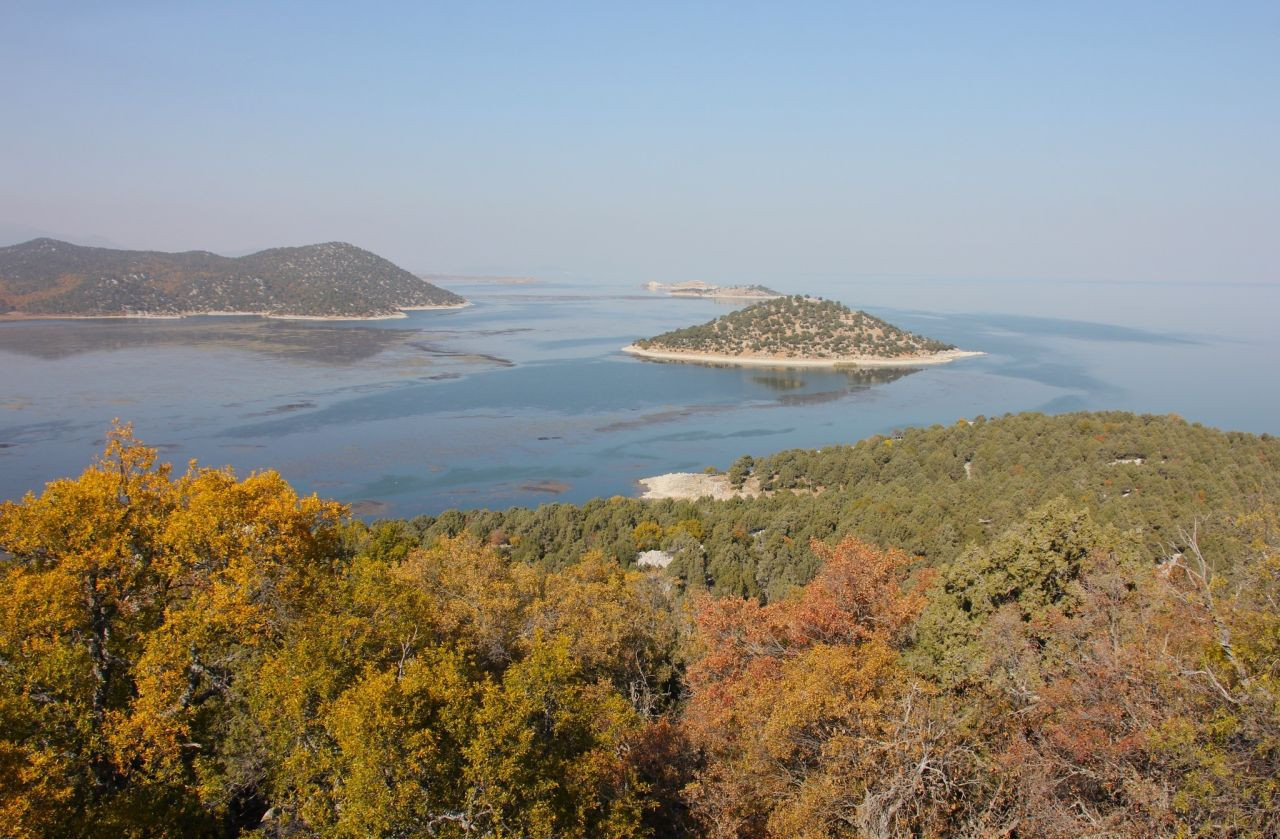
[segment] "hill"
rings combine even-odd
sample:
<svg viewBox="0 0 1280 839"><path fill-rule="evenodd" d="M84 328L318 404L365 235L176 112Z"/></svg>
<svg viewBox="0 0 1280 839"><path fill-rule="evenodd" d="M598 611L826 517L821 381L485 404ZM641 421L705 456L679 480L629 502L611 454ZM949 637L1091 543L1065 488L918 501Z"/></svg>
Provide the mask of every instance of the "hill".
<svg viewBox="0 0 1280 839"><path fill-rule="evenodd" d="M423 280L371 252L340 242L266 250L234 259L203 251L173 253L86 247L50 239L37 239L0 249L0 313L34 316L167 316L209 313L248 313L282 317L394 317L407 308L462 305L463 298Z"/></svg>
<svg viewBox="0 0 1280 839"><path fill-rule="evenodd" d="M738 362L759 362L798 361L810 363L927 363L965 356L952 345L908 332L864 312L852 310L838 302L802 296L790 296L749 306L701 325L671 331L649 339L637 341L625 350L656 359Z"/></svg>
<svg viewBox="0 0 1280 839"><path fill-rule="evenodd" d="M933 566L945 567L969 547L985 545L1047 499L1065 497L1103 523L1134 534L1152 559L1168 554L1198 522L1216 518L1220 523L1251 513L1263 498L1280 498L1280 438L1218 431L1171 416L1106 412L1050 416L1028 413L904 430L892 436L875 436L850 445L788 450L726 464L730 485L749 489L754 498L684 500L601 499L578 506L557 503L530 510L447 512L412 522L425 545L462 532L482 541L507 545L511 558L559 566L592 549L631 565L638 552L659 546L678 555L670 570L690 586L771 599L810 579L814 568L808 542L852 534L873 543L901 547ZM1226 558L1247 549L1218 528L1203 540L1211 552ZM698 521L695 549L681 536L682 522ZM661 535L651 540L636 529L647 521Z"/></svg>

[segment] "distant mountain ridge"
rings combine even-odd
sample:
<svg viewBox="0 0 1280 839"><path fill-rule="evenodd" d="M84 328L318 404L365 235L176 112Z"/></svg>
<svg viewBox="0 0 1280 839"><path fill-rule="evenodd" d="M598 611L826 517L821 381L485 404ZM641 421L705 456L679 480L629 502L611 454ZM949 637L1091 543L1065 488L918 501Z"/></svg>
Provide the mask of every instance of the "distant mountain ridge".
<svg viewBox="0 0 1280 839"><path fill-rule="evenodd" d="M0 314L71 316L177 315L211 313L248 313L282 317L394 317L411 308L462 305L465 300L418 277L369 251L341 242L269 249L240 257L227 257L200 250L176 253L85 247L45 237L0 249Z"/></svg>

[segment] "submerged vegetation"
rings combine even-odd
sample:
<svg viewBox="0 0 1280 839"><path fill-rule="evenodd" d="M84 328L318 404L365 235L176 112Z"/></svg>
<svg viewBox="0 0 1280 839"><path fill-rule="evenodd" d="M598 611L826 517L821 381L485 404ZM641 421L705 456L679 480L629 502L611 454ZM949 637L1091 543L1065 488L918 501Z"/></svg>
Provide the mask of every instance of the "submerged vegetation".
<svg viewBox="0 0 1280 839"><path fill-rule="evenodd" d="M720 317L705 324L676 330L634 343L642 349L732 356L763 356L783 358L834 359L865 357L894 358L952 350L954 346L905 331L867 313L852 310L838 302L800 296L789 296L756 304Z"/></svg>
<svg viewBox="0 0 1280 839"><path fill-rule="evenodd" d="M276 474L197 468L175 473L121 427L89 470L0 510L0 820L11 836L716 836L720 837L1197 835L1270 837L1280 831L1280 514L1280 442L1271 437L1218 432L1170 418L1111 413L978 419L817 452L796 451L738 461L730 478L760 481L764 496L715 502L613 500L360 524L335 503L299 496ZM666 570L637 570L636 552L660 548L675 558Z"/></svg>

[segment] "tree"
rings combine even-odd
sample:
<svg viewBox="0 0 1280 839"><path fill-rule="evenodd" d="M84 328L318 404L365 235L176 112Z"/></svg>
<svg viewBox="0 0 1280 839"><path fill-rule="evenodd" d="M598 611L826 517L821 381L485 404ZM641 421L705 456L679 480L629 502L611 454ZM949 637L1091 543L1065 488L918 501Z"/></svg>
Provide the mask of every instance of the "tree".
<svg viewBox="0 0 1280 839"><path fill-rule="evenodd" d="M963 680L975 665L980 636L996 613L1006 608L1024 622L1039 619L1053 609L1069 611L1079 597L1078 580L1092 551L1107 550L1110 545L1124 552L1118 561L1135 562L1135 556L1114 533L1105 533L1095 526L1087 512L1072 509L1060 498L1037 509L1021 524L1009 530L987 547L972 547L939 575L938 585L921 620L920 641L912 656L922 666L950 680Z"/></svg>
<svg viewBox="0 0 1280 839"><path fill-rule="evenodd" d="M684 720L692 743L703 750L706 764L688 791L694 809L710 836L831 836L849 828L868 797L885 760L885 744L893 741L898 717L888 711L909 691L909 679L897 660L909 628L924 602L921 587L905 588L902 581L911 559L901 552L880 550L847 538L832 549L816 541L811 548L825 562L817 578L791 598L764 606L750 600L701 598L697 603L695 641L700 654L689 670L690 699Z"/></svg>
<svg viewBox="0 0 1280 839"><path fill-rule="evenodd" d="M0 506L0 547L8 556L0 566L0 710L6 723L0 738L4 799L24 801L11 823L16 833L80 833L88 824L101 831L205 831L229 814L201 807L197 790L205 779L223 772L215 735L226 722L243 664L301 608L316 576L332 558L342 506L313 498L299 499L275 473L260 473L238 482L229 471L191 467L178 479L122 425L112 430L103 456L76 480L54 481L43 494Z"/></svg>
<svg viewBox="0 0 1280 839"><path fill-rule="evenodd" d="M635 526L632 533L632 537L636 550L643 551L655 549L660 545L664 535L663 528L655 522L649 521L644 521Z"/></svg>
<svg viewBox="0 0 1280 839"><path fill-rule="evenodd" d="M1280 811L1275 806L1280 758L1280 725L1272 679L1280 662L1273 639L1280 629L1276 608L1275 541L1262 540L1251 554L1235 559L1231 578L1214 572L1193 533L1183 536L1183 549L1158 566L1125 561L1112 550L1095 546L1079 563L1069 597L1057 597L1029 616L1011 599L985 617L971 664L975 677L961 693L970 708L970 734L974 747L990 753L985 810L1035 836L1068 837L1086 834L1272 836L1280 827Z"/></svg>
<svg viewBox="0 0 1280 839"><path fill-rule="evenodd" d="M321 605L294 620L280 648L265 655L245 705L263 744L274 823L283 831L340 835L547 836L635 835L656 785L673 781L639 759L660 745L677 679L672 660L678 638L672 606L651 574L623 569L595 553L559 571L506 561L493 547L460 536L388 564L369 556L356 556L332 582ZM654 793L673 799L671 788Z"/></svg>
<svg viewBox="0 0 1280 839"><path fill-rule="evenodd" d="M605 683L581 679L580 664L569 654L567 639L535 646L528 657L506 670L501 683L488 687L477 718L476 736L466 747L467 767L464 774L471 790L476 822L488 835L542 837L619 837L634 835L644 807L642 786L620 752L628 736L639 728L640 721L622 697Z"/></svg>

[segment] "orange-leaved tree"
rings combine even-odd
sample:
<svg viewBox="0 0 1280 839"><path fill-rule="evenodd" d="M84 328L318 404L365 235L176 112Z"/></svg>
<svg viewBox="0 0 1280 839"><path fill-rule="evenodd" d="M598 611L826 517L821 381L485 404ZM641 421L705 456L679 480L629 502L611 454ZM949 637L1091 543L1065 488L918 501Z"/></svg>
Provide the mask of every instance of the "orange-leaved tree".
<svg viewBox="0 0 1280 839"><path fill-rule="evenodd" d="M833 548L815 541L811 548L825 564L816 578L792 597L763 606L754 600L701 598L696 604L696 643L700 656L687 673L691 694L684 723L692 740L703 752L705 765L687 793L706 831L713 836L821 836L865 832L884 819L893 824L911 785L895 792L878 788L876 783L920 741L914 734L904 739L912 714L903 712L916 688L899 662L899 652L923 603L923 579L908 588L904 581L911 559L900 551L882 550L848 537Z"/></svg>

